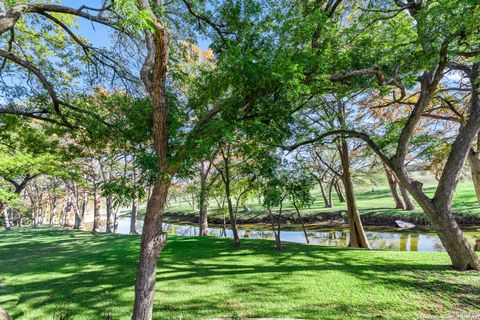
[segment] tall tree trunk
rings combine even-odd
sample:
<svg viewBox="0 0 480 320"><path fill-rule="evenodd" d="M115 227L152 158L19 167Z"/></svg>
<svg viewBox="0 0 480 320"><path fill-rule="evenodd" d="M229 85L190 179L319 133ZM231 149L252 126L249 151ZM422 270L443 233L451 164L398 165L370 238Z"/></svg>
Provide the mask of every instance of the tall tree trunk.
<svg viewBox="0 0 480 320"><path fill-rule="evenodd" d="M405 204L405 210L410 211L414 210L415 208L415 206L407 190L403 186L399 184L399 186L402 196L403 200Z"/></svg>
<svg viewBox="0 0 480 320"><path fill-rule="evenodd" d="M398 181L393 171L390 169L385 165L384 166L388 184L393 198L395 202L396 208L397 209L405 209L405 206L400 197L398 193Z"/></svg>
<svg viewBox="0 0 480 320"><path fill-rule="evenodd" d="M200 192L199 205L200 209L199 216L199 236L208 236L209 232L208 227L208 214L207 191L207 181L208 171L209 171L204 162L202 162L200 166Z"/></svg>
<svg viewBox="0 0 480 320"><path fill-rule="evenodd" d="M101 230L101 223L100 202L100 198L99 189L96 183L94 183L93 192L93 196L94 216L93 227L92 231L95 232L100 232Z"/></svg>
<svg viewBox="0 0 480 320"><path fill-rule="evenodd" d="M468 159L471 171L472 181L473 182L477 200L480 204L480 152L478 151L475 152L473 149L471 149L468 156ZM480 145L476 148L480 149ZM480 137L477 139L480 140Z"/></svg>
<svg viewBox="0 0 480 320"><path fill-rule="evenodd" d="M221 153L224 163L224 170L219 170L225 187L225 193L227 201L227 206L229 214L231 227L234 239L234 246L240 246L240 239L237 226L236 219L232 202L230 186L231 181L230 181L229 146L227 146L227 156L222 148Z"/></svg>
<svg viewBox="0 0 480 320"><path fill-rule="evenodd" d="M135 299L132 320L148 320L152 319L157 262L160 251L166 244L167 236L162 229L163 216L169 189L174 170L169 168L168 159L168 132L167 127L168 107L165 95L165 84L167 73L169 37L167 29L160 20L155 20L153 25L154 31L147 29L145 35L147 46L147 56L141 71L141 77L150 95L152 102L153 138L155 152L157 156L157 169L160 176L155 183L148 203L144 223L140 251L140 255L135 286ZM151 11L149 0L139 0L140 9Z"/></svg>
<svg viewBox="0 0 480 320"><path fill-rule="evenodd" d="M345 189L350 235L350 241L348 247L371 248L363 227L359 214L354 191L354 188L351 175L349 147L345 138L341 136L340 141L340 146L339 150L343 172L342 179ZM342 103L339 103L338 108L339 112L338 113L339 121L341 126L345 126L345 122L344 107Z"/></svg>

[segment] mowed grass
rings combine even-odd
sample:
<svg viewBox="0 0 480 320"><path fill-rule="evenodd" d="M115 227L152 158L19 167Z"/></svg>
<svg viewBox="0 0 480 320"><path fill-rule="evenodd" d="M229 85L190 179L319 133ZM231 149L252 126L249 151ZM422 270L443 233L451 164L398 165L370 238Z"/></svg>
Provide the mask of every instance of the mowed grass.
<svg viewBox="0 0 480 320"><path fill-rule="evenodd" d="M421 208L417 204L415 210L409 211L395 209L395 203L391 195L390 188L386 185L374 187L368 187L356 186L356 198L360 214L378 218L393 217L400 219L427 219ZM469 180L458 183L452 204L452 208L456 216L480 219L480 206L477 200L472 182ZM346 203L340 203L335 193L333 198L334 202L334 208L324 208L323 200L318 190L314 190L312 193L314 201L309 207L302 209L302 215L314 215L324 213L346 210ZM185 199L178 198L177 202L172 201L167 211L188 217L198 217L198 208L193 209ZM243 212L242 208L239 209L238 218L242 219L253 218L261 218L267 215L266 210L254 199L250 199L247 204L252 211L248 213ZM210 200L209 215L210 218L223 218L223 212L221 212L213 199ZM436 187L436 183L430 179L427 179L423 188L429 196L433 197ZM284 216L296 216L296 212L292 203L287 202L284 206ZM144 208L140 211L144 213Z"/></svg>
<svg viewBox="0 0 480 320"><path fill-rule="evenodd" d="M208 319L214 317L285 317L311 319L412 319L428 316L440 316L455 312L480 312L480 275L474 272L458 272L450 269L448 256L444 253L369 251L288 244L288 250L274 251L272 242L263 240L244 240L240 248L233 248L229 239L189 237L171 237L159 260L155 301L154 319ZM69 315L65 319L128 319L132 308L133 291L139 246L139 236L95 234L67 230L38 228L0 232L0 305L16 319L60 319L60 315Z"/></svg>

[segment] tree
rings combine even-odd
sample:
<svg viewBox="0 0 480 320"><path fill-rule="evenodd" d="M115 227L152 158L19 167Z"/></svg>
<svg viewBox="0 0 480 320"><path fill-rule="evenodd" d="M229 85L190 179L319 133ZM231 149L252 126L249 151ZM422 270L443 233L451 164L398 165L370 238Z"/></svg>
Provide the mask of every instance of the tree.
<svg viewBox="0 0 480 320"><path fill-rule="evenodd" d="M369 133L352 130L343 130L331 131L327 135L339 134L343 137L359 138L365 141L388 167L392 169L402 185L415 199L425 212L436 231L448 253L455 268L461 270L471 269L480 270L480 263L472 247L464 237L452 213L451 203L459 175L469 151L480 129L480 112L477 86L478 70L472 70L470 81L473 88L470 110L467 123L460 130L453 143L433 198L429 197L422 188L422 184L409 176L405 161L409 150L409 144L449 65L466 56L475 56L476 49L475 42L478 37L478 4L456 1L430 6L425 2L408 2L396 1L398 12L408 12L408 17L402 16L403 21L413 21L416 26L413 46L403 46L406 56L412 55L418 58L409 60L418 62L401 70L395 60L385 66L392 75L392 79L382 84L389 84L393 92L392 104L407 104L411 106L411 110L402 124L398 141L393 155L386 155ZM414 74L419 83L414 101L409 101L403 81L410 82ZM373 34L381 33L384 41L389 33L377 27ZM383 25L388 29L396 23L394 17L388 16L389 25ZM384 73L377 69L376 74L385 79ZM382 8L378 8L382 15L389 11ZM440 28L446 32L434 32ZM317 136L315 141L324 137ZM372 20L361 20L368 23ZM379 45L376 54L381 50ZM399 77L401 71L403 78Z"/></svg>

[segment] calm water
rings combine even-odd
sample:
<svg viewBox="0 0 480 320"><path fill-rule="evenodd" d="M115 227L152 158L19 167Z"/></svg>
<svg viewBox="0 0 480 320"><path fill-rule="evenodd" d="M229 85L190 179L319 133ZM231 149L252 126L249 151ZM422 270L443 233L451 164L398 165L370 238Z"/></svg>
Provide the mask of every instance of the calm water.
<svg viewBox="0 0 480 320"><path fill-rule="evenodd" d="M382 249L402 251L445 251L438 237L433 233L425 233L413 231L389 232L371 231L366 233L371 245L375 249ZM311 244L331 246L336 246L345 247L349 240L349 234L348 230L332 230L322 231L320 226L318 230L308 232L308 236ZM191 225L170 224L166 223L163 226L165 232L181 236L196 236L198 233L198 227ZM261 239L274 240L273 231L243 228L239 230L240 238ZM293 231L281 230L281 240L287 242L306 243L303 231ZM119 217L117 232L121 234L128 234L130 227L130 217ZM219 228L209 228L210 235L215 236L223 236L223 230ZM137 231L141 232L143 225L143 221L137 221ZM480 236L479 231L474 234L467 233L471 242L474 235ZM232 237L232 232L226 229L226 237Z"/></svg>

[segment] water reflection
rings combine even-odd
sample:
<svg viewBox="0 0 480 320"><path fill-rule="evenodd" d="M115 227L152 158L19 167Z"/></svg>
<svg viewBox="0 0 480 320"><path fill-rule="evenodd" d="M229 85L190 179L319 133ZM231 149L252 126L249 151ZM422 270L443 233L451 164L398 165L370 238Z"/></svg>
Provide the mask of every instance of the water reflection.
<svg viewBox="0 0 480 320"><path fill-rule="evenodd" d="M373 249L378 249L402 251L423 251L432 252L445 251L438 237L432 233L424 233L403 231L401 232L382 232L372 231L366 233L371 245ZM308 236L311 244L330 246L336 246L345 247L349 241L349 234L348 230L327 230L329 231L308 232ZM198 227L191 225L182 225L165 223L163 226L164 230L169 234L181 236L196 236L198 233ZM240 229L239 234L241 238L274 240L273 232L266 230ZM287 242L306 243L304 235L302 231L281 230L281 240ZM127 216L118 219L118 227L117 232L123 234L128 234L130 220ZM209 228L210 235L219 237L223 236L223 228ZM143 221L137 221L137 230L141 232L143 225ZM226 232L226 237L232 237L232 231L227 229Z"/></svg>

